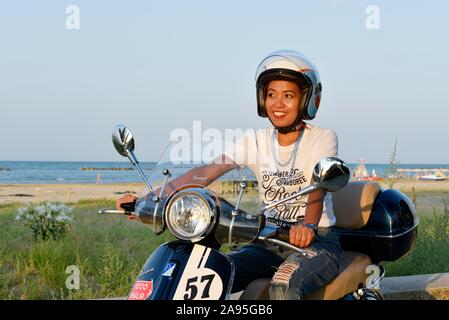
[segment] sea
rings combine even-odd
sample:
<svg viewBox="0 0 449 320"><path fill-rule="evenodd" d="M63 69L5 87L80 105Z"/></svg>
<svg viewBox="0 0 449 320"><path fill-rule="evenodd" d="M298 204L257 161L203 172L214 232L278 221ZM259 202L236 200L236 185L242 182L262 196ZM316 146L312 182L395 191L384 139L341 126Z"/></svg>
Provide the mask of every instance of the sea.
<svg viewBox="0 0 449 320"><path fill-rule="evenodd" d="M79 161L75 162L65 161L0 161L0 184L56 184L79 183L120 183L143 182L138 173L129 162L85 162ZM406 178L412 178L416 176L417 172L412 170L422 170L423 173L428 170L442 169L449 169L449 164L398 164L397 168L406 170L401 170L401 175ZM390 164L377 164L365 163L365 167L369 173L384 177L390 168ZM141 165L144 171L148 174L155 166L156 162L142 162ZM358 166L358 163L347 163L352 171ZM91 170L83 170L83 168L91 168Z"/></svg>

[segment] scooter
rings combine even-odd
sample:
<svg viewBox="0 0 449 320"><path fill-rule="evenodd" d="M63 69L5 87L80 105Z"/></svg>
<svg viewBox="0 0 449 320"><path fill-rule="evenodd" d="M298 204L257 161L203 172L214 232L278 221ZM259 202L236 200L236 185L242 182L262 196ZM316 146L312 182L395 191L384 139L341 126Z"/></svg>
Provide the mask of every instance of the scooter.
<svg viewBox="0 0 449 320"><path fill-rule="evenodd" d="M313 174L314 183L287 197L262 208L257 208L257 183L250 169L240 168L227 174L214 183L205 187L200 184L186 184L169 193L165 192L169 183L192 168L200 166L202 162L187 163L179 160L173 161L173 153L168 146L163 153L171 155L160 160L151 170L150 179L146 176L134 153L135 142L131 131L121 124L114 128L112 139L117 152L130 160L147 186L135 203L122 205L123 210L100 210L101 214L114 213L129 215L133 214L143 223L150 226L157 236L167 229L178 239L161 245L152 253L141 270L128 296L128 300L207 300L238 299L251 300L268 299L269 279L258 279L249 284L243 292L231 293L235 272L233 262L220 248L234 249L249 243L263 243L277 246L308 256L307 249L298 248L288 243L288 231L266 223L264 211L280 205L287 205L316 190L332 192L334 212L343 250L342 264L336 279L304 298L311 299L379 300L383 298L379 290L384 271L379 263L383 261L395 261L412 250L416 239L418 220L415 208L409 198L397 190L392 189L384 190L375 182L349 182L350 170L342 160L334 157L324 158L316 164Z"/></svg>

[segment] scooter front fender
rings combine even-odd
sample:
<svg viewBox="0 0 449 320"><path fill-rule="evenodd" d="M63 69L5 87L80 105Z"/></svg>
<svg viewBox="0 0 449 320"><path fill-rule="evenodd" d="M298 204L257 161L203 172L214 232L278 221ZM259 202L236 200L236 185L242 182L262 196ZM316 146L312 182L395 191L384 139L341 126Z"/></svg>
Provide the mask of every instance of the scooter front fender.
<svg viewBox="0 0 449 320"><path fill-rule="evenodd" d="M138 277L128 297L129 300L214 300L227 299L231 291L234 274L234 265L228 256L218 251L205 246L185 241L174 241L162 245L157 248L147 260Z"/></svg>

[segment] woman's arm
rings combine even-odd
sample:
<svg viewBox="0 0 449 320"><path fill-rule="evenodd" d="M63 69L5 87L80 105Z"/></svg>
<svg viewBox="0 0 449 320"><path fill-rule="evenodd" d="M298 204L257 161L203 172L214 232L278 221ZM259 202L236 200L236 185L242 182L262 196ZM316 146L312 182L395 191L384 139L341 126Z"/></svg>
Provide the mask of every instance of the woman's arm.
<svg viewBox="0 0 449 320"><path fill-rule="evenodd" d="M223 154L212 162L203 166L191 169L183 175L169 182L164 189L164 196L168 196L175 190L187 184L194 184L206 187L207 186L221 176L239 166ZM117 199L116 204L117 210L122 210L121 204L136 202L137 197L128 194ZM154 190L154 194L159 195L159 189Z"/></svg>
<svg viewBox="0 0 449 320"><path fill-rule="evenodd" d="M318 190L310 194L309 193L308 204L304 219L304 224L312 223L313 224L318 225L319 222L321 218L323 207L323 202L325 194L325 192L320 190Z"/></svg>
<svg viewBox="0 0 449 320"><path fill-rule="evenodd" d="M311 223L312 224L318 225L322 214L324 197L326 193L319 190L309 194L307 206L303 224L292 226L290 230L290 241L293 245L301 247L306 247L310 245L315 238L315 233L313 229L305 226L305 224ZM338 145L338 141L336 133L330 129L321 130L321 135L316 137L315 149L313 153L316 160L317 161L325 157L332 156L337 156Z"/></svg>
<svg viewBox="0 0 449 320"><path fill-rule="evenodd" d="M309 193L308 203L304 219L303 224L293 225L290 229L290 243L301 248L304 248L309 246L315 238L315 231L311 228L304 225L307 224L313 224L318 225L321 218L323 206L323 200L326 193L322 191L318 190L310 194Z"/></svg>
<svg viewBox="0 0 449 320"><path fill-rule="evenodd" d="M194 168L183 175L174 180L169 182L163 192L167 195L171 194L173 191L183 186L183 185L192 184L200 185L205 187L207 186L226 173L239 166L223 154L211 163L200 167Z"/></svg>

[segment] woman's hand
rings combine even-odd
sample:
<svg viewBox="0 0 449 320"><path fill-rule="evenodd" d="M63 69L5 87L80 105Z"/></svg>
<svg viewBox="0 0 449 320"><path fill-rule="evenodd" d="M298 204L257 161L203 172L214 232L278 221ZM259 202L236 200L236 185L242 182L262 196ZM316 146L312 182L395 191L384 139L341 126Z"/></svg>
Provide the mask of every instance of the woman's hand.
<svg viewBox="0 0 449 320"><path fill-rule="evenodd" d="M121 210L125 209L121 207L122 204L127 203L135 202L137 199L138 198L130 194L125 194L116 200L116 208L117 210Z"/></svg>
<svg viewBox="0 0 449 320"><path fill-rule="evenodd" d="M313 229L306 226L302 224L299 224L291 226L289 235L290 237L290 243L295 246L302 248L308 247L313 241L315 238L315 232Z"/></svg>
<svg viewBox="0 0 449 320"><path fill-rule="evenodd" d="M126 194L116 200L116 209L119 210L123 210L125 209L121 207L122 204L136 202L138 198L130 194ZM131 213L128 217L129 220L133 220L137 219L137 218L135 214Z"/></svg>

